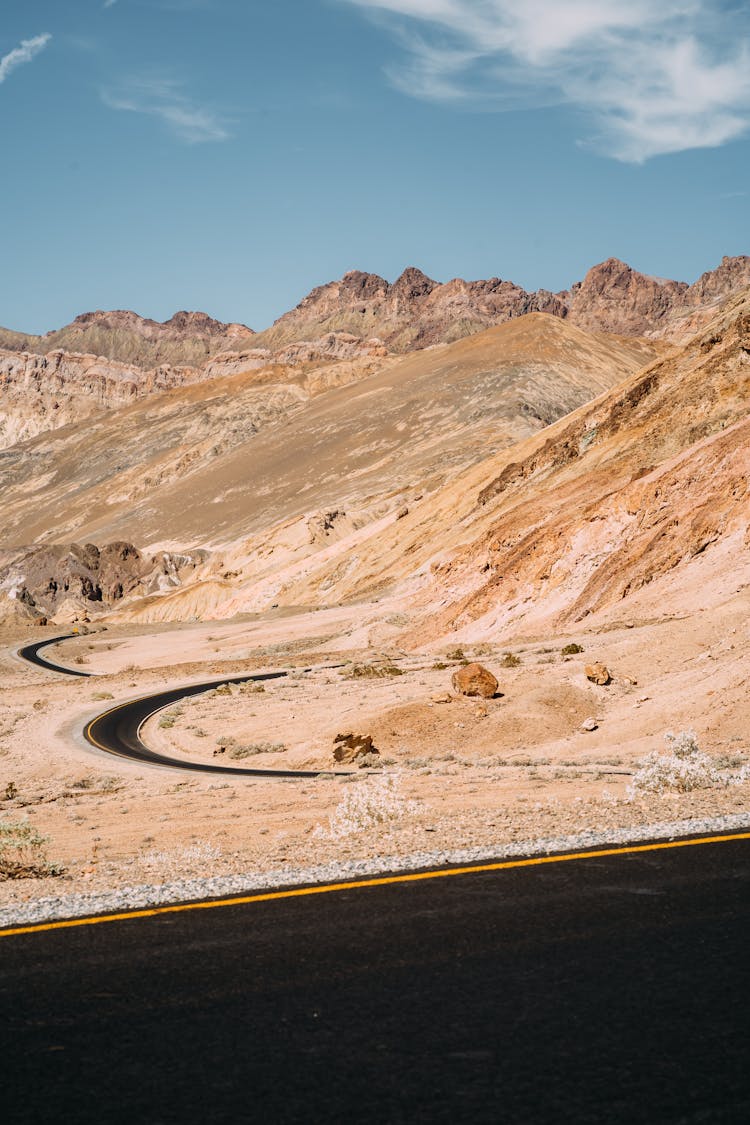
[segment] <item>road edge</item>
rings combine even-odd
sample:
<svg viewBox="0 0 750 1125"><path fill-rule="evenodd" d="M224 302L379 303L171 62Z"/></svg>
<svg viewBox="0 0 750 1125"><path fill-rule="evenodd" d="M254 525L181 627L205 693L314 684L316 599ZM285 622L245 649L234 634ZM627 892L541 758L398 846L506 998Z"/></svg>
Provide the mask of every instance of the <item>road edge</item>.
<svg viewBox="0 0 750 1125"><path fill-rule="evenodd" d="M576 853L586 853L611 847L626 849L640 844L689 842L691 838L713 836L719 838L750 827L749 812L712 818L699 818L649 824L603 832L585 831L572 836L539 839L489 847L415 853L407 856L386 856L365 860L336 862L309 868L280 868L228 876L211 876L156 885L144 884L91 893L42 898L0 910L0 929L10 933L31 927L98 916L125 915L178 905L238 898L243 896L306 888L322 887L375 879L413 875L417 873L457 867L473 867L510 860L535 860Z"/></svg>

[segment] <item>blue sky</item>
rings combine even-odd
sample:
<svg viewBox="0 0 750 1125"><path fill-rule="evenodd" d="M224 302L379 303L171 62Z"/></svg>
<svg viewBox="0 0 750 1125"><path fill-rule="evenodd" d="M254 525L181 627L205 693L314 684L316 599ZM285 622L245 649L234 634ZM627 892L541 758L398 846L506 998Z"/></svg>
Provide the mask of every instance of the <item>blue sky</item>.
<svg viewBox="0 0 750 1125"><path fill-rule="evenodd" d="M358 267L393 279L409 264L440 280L501 276L529 288L560 289L581 278L589 266L613 254L645 272L691 281L725 254L750 253L750 10L747 4L698 0L524 0L189 0L7 0L0 25L0 119L5 157L0 193L3 219L0 324L30 332L46 331L94 308L129 308L161 320L183 307L263 328L317 285Z"/></svg>

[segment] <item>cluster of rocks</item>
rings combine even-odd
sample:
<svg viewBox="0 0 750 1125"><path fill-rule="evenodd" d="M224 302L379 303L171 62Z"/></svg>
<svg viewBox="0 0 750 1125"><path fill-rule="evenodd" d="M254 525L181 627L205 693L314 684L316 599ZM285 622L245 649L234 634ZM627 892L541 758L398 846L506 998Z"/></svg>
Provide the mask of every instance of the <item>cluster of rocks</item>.
<svg viewBox="0 0 750 1125"><path fill-rule="evenodd" d="M148 595L179 585L185 573L195 567L206 554L200 551L191 556L161 551L152 556L143 555L131 542L117 541L100 547L92 543L33 547L0 567L0 595L25 606L39 617L54 617L57 623L86 619L88 611L106 610L131 594Z"/></svg>
<svg viewBox="0 0 750 1125"><path fill-rule="evenodd" d="M493 673L478 662L463 664L452 673L451 682L455 695L471 698L493 699L503 695L499 690L499 682ZM335 736L333 755L335 761L340 764L356 764L363 766L374 765L380 752L374 745L372 736L349 732ZM608 686L615 680L612 674L603 662L598 661L584 666L584 673L588 681L599 686ZM449 704L455 698L449 691L432 694L431 702L437 704ZM597 730L599 725L596 718L590 717L581 722L580 731L589 733ZM631 677L623 675L617 678L627 685L634 685L638 682ZM579 646L575 646L578 651L583 651Z"/></svg>

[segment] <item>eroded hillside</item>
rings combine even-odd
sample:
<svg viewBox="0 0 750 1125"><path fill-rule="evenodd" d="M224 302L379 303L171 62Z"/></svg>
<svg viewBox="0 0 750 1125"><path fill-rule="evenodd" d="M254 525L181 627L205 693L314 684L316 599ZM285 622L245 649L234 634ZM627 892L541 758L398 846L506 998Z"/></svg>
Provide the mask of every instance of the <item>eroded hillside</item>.
<svg viewBox="0 0 750 1125"><path fill-rule="evenodd" d="M174 389L89 420L85 427L66 427L7 450L0 461L5 498L0 535L7 544L128 541L148 550L160 547L186 552L202 546L217 551L212 563L194 576L210 583L210 592L186 605L166 597L159 611L181 617L199 612L224 614L242 609L244 584L283 569L283 560L336 553L350 534L361 535L450 483L463 469L539 430L643 365L665 346L583 332L559 320L537 314L458 342L401 359L370 376L349 382L337 368L295 368L297 382L287 382L289 370L264 369Z"/></svg>

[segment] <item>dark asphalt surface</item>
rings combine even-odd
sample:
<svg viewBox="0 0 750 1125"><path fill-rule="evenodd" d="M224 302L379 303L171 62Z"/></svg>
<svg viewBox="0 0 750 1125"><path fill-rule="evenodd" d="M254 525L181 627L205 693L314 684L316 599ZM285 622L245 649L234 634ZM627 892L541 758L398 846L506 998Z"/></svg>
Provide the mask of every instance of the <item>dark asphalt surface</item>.
<svg viewBox="0 0 750 1125"><path fill-rule="evenodd" d="M0 939L2 1121L13 1122L493 1123L742 1125L750 1120L750 957L750 841L737 841L325 894Z"/></svg>
<svg viewBox="0 0 750 1125"><path fill-rule="evenodd" d="M77 670L56 664L39 655L41 650L76 636L76 634L69 634L33 643L18 650L18 656L39 667L72 676L81 677L90 677L90 673Z"/></svg>
<svg viewBox="0 0 750 1125"><path fill-rule="evenodd" d="M82 733L89 743L111 754L149 764L159 764L193 772L217 773L253 777L280 778L308 778L320 776L320 771L254 769L245 767L222 765L209 762L194 762L176 759L149 749L140 738L140 729L147 719L159 711L185 698L200 694L223 683L254 681L267 681L286 677L286 672L256 674L225 677L202 683L173 688L113 707L87 724Z"/></svg>

